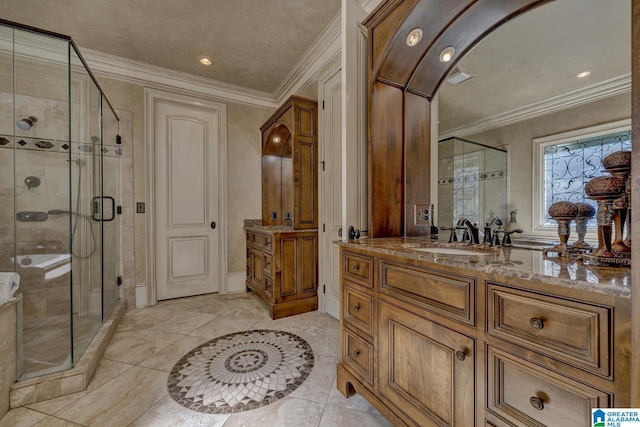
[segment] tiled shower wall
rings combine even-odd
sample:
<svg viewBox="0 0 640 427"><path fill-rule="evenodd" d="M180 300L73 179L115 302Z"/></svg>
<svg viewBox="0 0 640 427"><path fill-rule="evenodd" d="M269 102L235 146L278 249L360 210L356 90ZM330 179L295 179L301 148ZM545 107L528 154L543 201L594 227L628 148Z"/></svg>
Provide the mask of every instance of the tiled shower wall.
<svg viewBox="0 0 640 427"><path fill-rule="evenodd" d="M79 143L68 144L68 103L60 101L16 95L16 103L22 111L15 112L18 117L34 115L40 119L30 131L16 130L16 137L14 142L13 103L13 93L0 93L0 139L0 163L0 203L3 207L0 211L0 272L13 270L12 258L14 250L14 227L18 254L64 253L69 251L70 224L68 215L52 215L44 222L14 222L14 211L35 211L46 212L52 209L69 210L69 172L72 167L73 180L77 179L78 167L68 163L70 149L74 159L79 149ZM122 141L118 175L120 194L116 199L122 210L120 217L119 251L104 254L107 259L118 257L123 280L124 294L134 306L133 257L133 189L132 150L132 113L125 111L116 111L121 121L119 126ZM29 318L68 313L68 277L56 286L52 283L45 289L34 284L39 282L34 269L20 271L24 277L22 291L30 291L25 285L36 286L34 298L25 298L24 315ZM28 176L38 177L41 181L41 186L30 188L24 182ZM91 164L85 164L83 180L89 179ZM78 237L88 239L88 235L83 236L79 226ZM114 161L107 161L105 167L113 167ZM113 142L109 142L108 150L115 150ZM115 188L116 182L104 186ZM14 182L16 206L14 210ZM100 283L93 283L92 287L98 287ZM15 149L15 170L14 165L14 145Z"/></svg>

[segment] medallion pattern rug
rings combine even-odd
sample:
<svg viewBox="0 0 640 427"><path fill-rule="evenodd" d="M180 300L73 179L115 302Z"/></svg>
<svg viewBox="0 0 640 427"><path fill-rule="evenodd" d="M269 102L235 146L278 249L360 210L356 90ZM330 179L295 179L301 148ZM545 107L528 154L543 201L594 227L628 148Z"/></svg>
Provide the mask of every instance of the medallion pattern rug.
<svg viewBox="0 0 640 427"><path fill-rule="evenodd" d="M259 408L283 398L301 385L309 375L314 365L314 358L312 350L308 343L298 336L288 332L269 330L251 330L225 335L203 344L187 353L173 368L168 378L168 390L171 397L182 406L199 412L211 414L223 414L239 412Z"/></svg>

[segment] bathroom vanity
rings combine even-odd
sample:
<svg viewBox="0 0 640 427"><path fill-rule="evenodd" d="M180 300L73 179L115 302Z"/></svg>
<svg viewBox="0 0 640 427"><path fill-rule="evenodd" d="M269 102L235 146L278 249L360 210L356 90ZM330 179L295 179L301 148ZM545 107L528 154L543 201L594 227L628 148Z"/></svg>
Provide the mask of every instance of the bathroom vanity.
<svg viewBox="0 0 640 427"><path fill-rule="evenodd" d="M247 260L246 258L247 287L260 296L269 308L271 318L276 319L315 310L318 306L317 285L317 231L295 230L283 228L263 227L246 227Z"/></svg>
<svg viewBox="0 0 640 427"><path fill-rule="evenodd" d="M483 39L530 12L561 4L544 0L514 1L509 0L428 2L409 0L385 0L362 22L368 31L368 197L368 239L341 243L341 345L337 387L347 397L357 392L374 405L394 426L592 426L591 408L638 407L640 376L637 347L637 301L630 296L639 286L631 281L631 271L637 271L638 261L631 261L632 268L598 267L568 259L544 257L542 252L524 249L446 246L429 241L427 224L418 217L419 207L432 203L435 176L431 159L436 134L441 140L445 122L444 87L453 88L446 80L463 69L456 68L470 51L481 51ZM491 131L514 122L500 124L472 115L448 129L477 142L485 142L478 136L497 136ZM536 192L520 170L513 169L510 195ZM475 98L483 108L494 99L488 85L478 84L482 96ZM636 129L638 91L632 88L633 109L621 111L621 117L631 117ZM500 142L515 148L519 134L515 130ZM488 62L513 65L496 54ZM540 132L547 132L552 120L540 121ZM471 131L465 126L480 123L488 126ZM638 3L632 2L632 16L638 17ZM487 69L473 83L487 75L496 76ZM572 130L578 125L568 122L561 123ZM531 140L524 139L526 150L528 156ZM460 88L451 98L463 98ZM518 83L511 95L525 87ZM631 173L637 172L638 162L634 161ZM637 55L632 54L632 64L638 65ZM491 217L480 217L480 226ZM531 215L533 207L520 213ZM637 20L631 22L636 35Z"/></svg>
<svg viewBox="0 0 640 427"><path fill-rule="evenodd" d="M317 234L318 220L317 171L318 157L317 134L317 102L292 95L261 127L262 139L262 219L246 227L246 286L260 297L268 305L272 319L317 310L318 250Z"/></svg>
<svg viewBox="0 0 640 427"><path fill-rule="evenodd" d="M590 424L591 408L630 406L630 270L586 266L574 261L542 257L541 251L433 243L423 238L381 238L341 244L341 350L338 368L338 388L344 395L361 394L395 425L438 426L582 426Z"/></svg>

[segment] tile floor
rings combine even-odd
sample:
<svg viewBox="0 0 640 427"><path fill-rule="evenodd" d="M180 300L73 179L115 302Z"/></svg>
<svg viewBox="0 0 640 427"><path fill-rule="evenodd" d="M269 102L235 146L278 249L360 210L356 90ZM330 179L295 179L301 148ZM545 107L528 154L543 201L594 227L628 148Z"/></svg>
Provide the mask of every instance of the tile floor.
<svg viewBox="0 0 640 427"><path fill-rule="evenodd" d="M391 425L359 395L346 399L336 389L336 367L339 349L339 322L324 313L314 312L273 321L268 316L265 306L252 294L231 295L209 295L165 301L153 307L129 310L125 315L101 362L95 376L85 391L12 410L0 420L0 427L43 426L240 426L293 426L297 427L312 426L326 427L343 426L373 427ZM258 409L235 414L207 415L186 409L172 400L167 391L167 378L174 364L185 354L202 343L225 334L249 329L279 329L299 335L311 345L314 353L315 363L311 374L301 386L283 399Z"/></svg>
<svg viewBox="0 0 640 427"><path fill-rule="evenodd" d="M70 319L68 314L25 320L23 327L23 359L22 378L27 379L70 368L71 361L69 352L70 340L69 332L70 326ZM87 316L79 317L74 314L73 318L74 332L74 352L83 352L87 347L101 325L100 316Z"/></svg>

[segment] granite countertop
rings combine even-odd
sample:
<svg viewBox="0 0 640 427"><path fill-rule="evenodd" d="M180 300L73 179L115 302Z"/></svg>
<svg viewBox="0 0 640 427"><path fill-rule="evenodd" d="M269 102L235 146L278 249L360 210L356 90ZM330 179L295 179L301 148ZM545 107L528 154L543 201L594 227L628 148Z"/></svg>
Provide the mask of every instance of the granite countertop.
<svg viewBox="0 0 640 427"><path fill-rule="evenodd" d="M545 256L542 251L519 248L472 246L465 243L455 243L451 244L418 237L401 237L397 238L382 238L366 239L350 242L337 242L343 246L425 261L445 266L453 266L516 278L545 281L554 284L617 296L631 297L631 269L627 267L604 267L589 265L574 259L566 259L555 256ZM462 255L419 251L420 248L453 248L479 253Z"/></svg>
<svg viewBox="0 0 640 427"><path fill-rule="evenodd" d="M267 226L257 225L255 226L245 226L244 229L248 231L267 233L297 233L314 232L318 229L293 229L289 227L283 226Z"/></svg>

